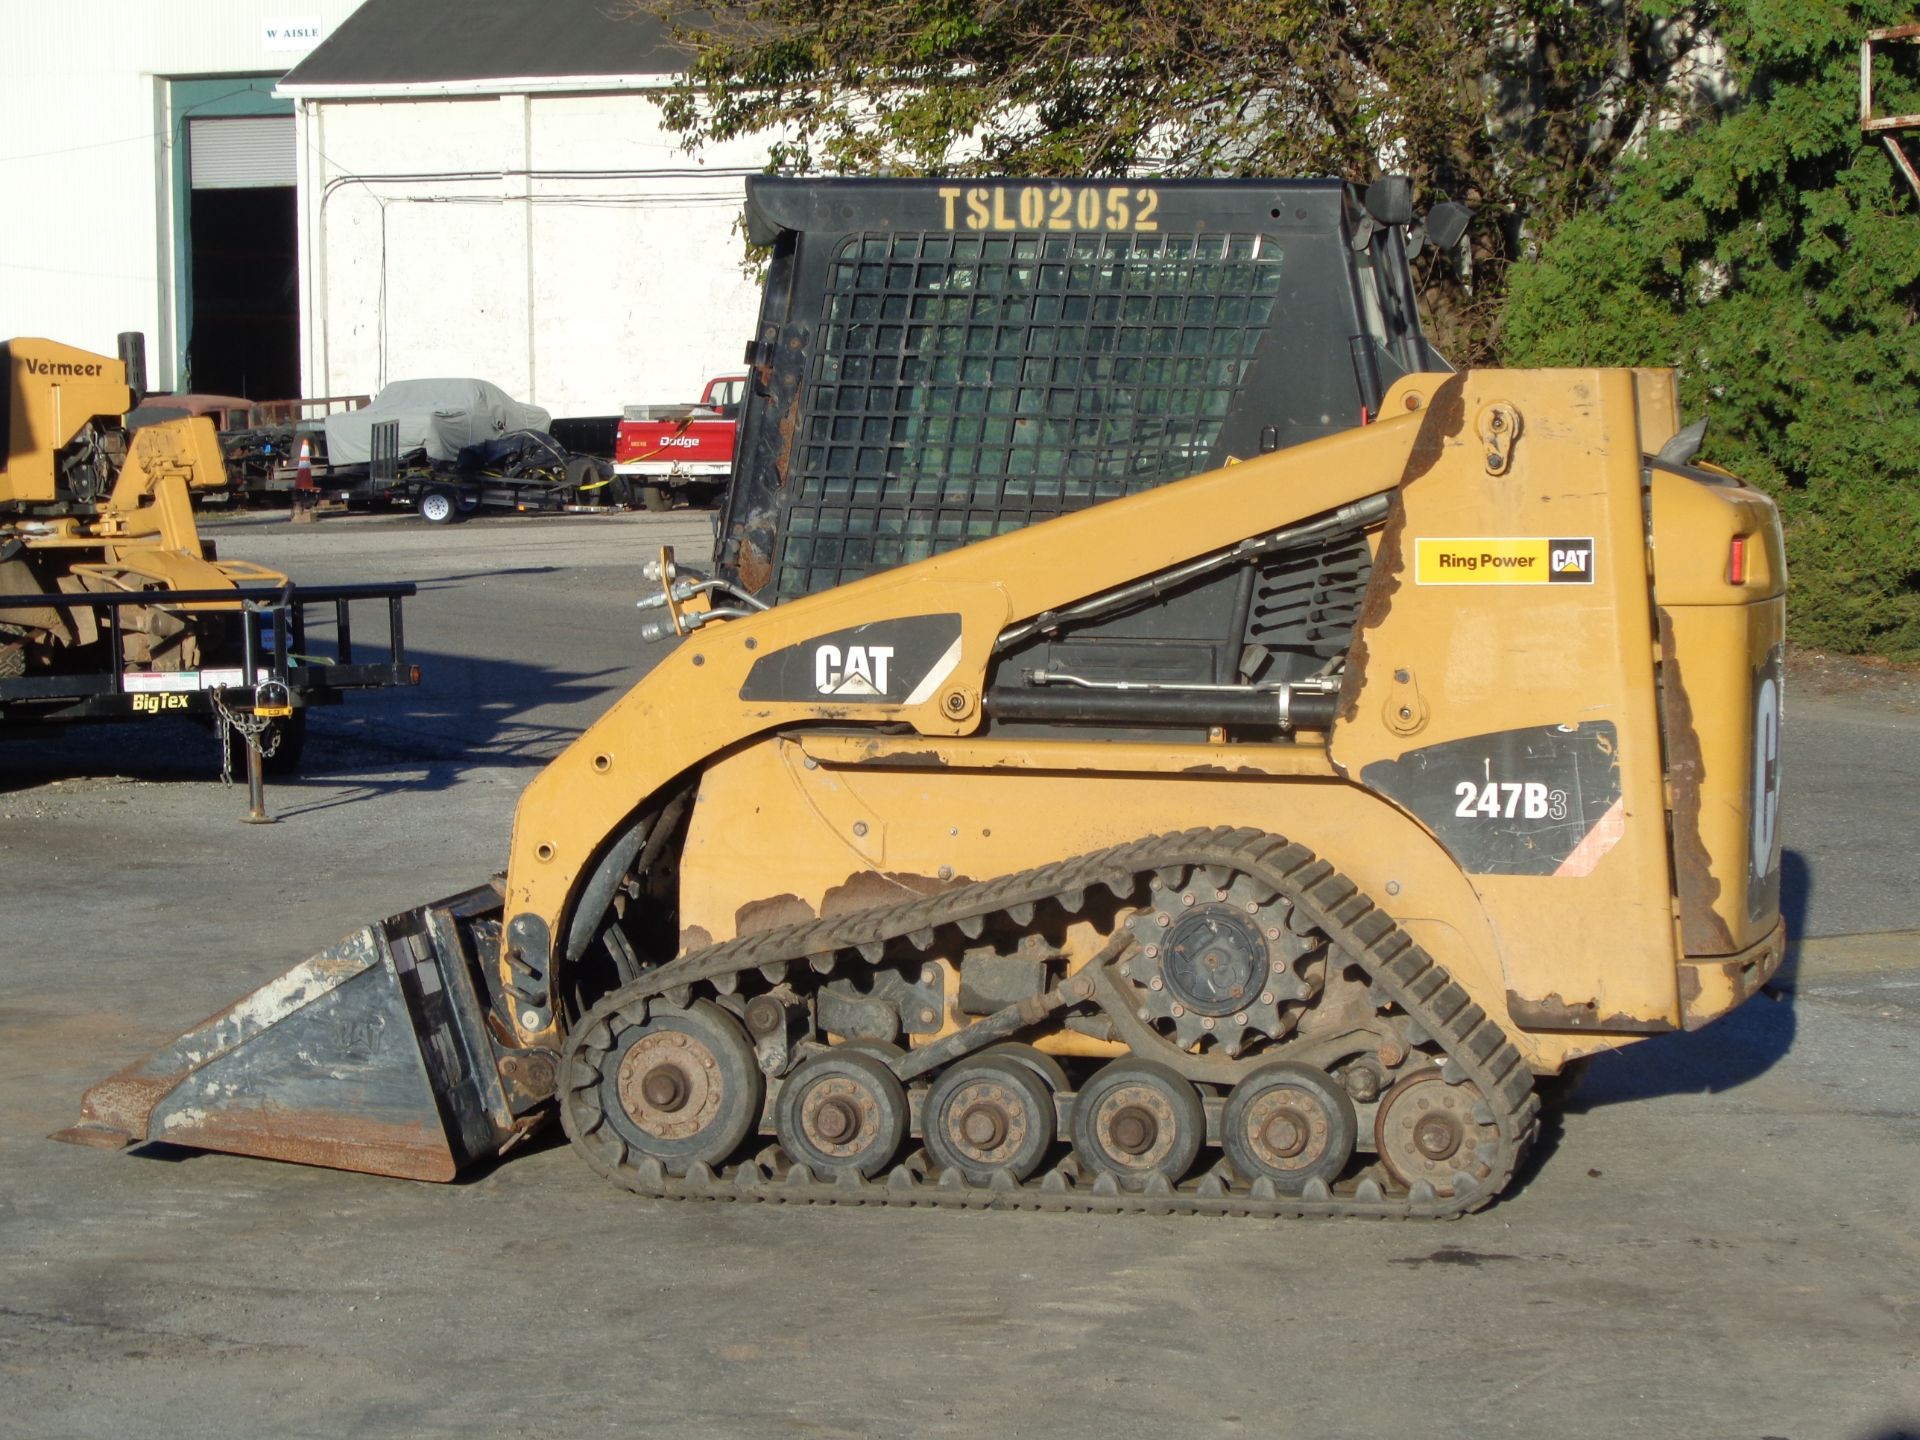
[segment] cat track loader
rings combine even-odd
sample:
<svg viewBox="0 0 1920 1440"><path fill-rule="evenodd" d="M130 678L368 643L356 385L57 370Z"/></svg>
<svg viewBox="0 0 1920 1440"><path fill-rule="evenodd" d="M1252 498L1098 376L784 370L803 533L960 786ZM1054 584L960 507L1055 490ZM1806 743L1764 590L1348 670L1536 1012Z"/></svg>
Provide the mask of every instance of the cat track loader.
<svg viewBox="0 0 1920 1440"><path fill-rule="evenodd" d="M1405 197L1328 182L764 182L749 186L749 232L772 249L735 481L711 578L659 555L646 580L669 653L526 788L503 879L370 925L88 1093L72 1137L114 1146L153 1140L434 1180L503 1152L554 1116L593 1170L644 1196L1201 1213L1444 1216L1485 1206L1508 1185L1537 1127L1536 1083L1585 1056L1705 1024L1751 995L1780 964L1778 794L1784 563L1775 507L1727 473L1691 463L1664 371L1447 371L1414 318Z"/></svg>

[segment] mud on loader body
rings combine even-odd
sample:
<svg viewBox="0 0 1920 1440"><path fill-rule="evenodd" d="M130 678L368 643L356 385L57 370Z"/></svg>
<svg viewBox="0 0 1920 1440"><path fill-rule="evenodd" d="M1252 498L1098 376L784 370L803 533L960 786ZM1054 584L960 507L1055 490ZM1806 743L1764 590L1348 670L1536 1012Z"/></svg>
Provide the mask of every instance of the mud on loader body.
<svg viewBox="0 0 1920 1440"><path fill-rule="evenodd" d="M742 450L767 468L735 484L717 581L654 567L678 646L527 787L504 881L370 926L88 1094L81 1133L109 1144L154 1139L432 1179L504 1150L555 1111L592 1168L641 1194L1234 1212L1440 1215L1484 1205L1507 1184L1535 1128L1533 1081L1582 1056L1710 1021L1750 995L1779 965L1777 797L1784 560L1773 506L1726 474L1655 457L1677 429L1670 377L1653 371L1448 372L1407 366L1378 394L1352 357L1426 354L1408 307L1369 332L1407 273L1399 240L1340 186L1168 186L1152 192L1161 231L1067 235L1055 309L1046 311L1049 189L985 186L983 233L966 231L971 193L925 186L754 187L749 216L776 240ZM1208 427L1134 409L1115 452L1072 426L1116 394L1083 347L1111 282L1117 356L1171 295L1160 383L1228 392ZM1199 211L1245 201L1214 255L1259 287L1262 254L1320 257L1312 298L1279 275L1243 349L1188 302L1223 290ZM1355 418L1279 384L1310 352L1283 319L1335 283L1355 333L1321 334ZM951 306L1032 353L968 389L966 351L907 334L922 298L931 325ZM1039 519L1045 471L1090 484L1051 490L1052 518L964 544L991 447L997 529L1016 490ZM989 286L997 238L1030 284ZM882 345L890 273L901 282L901 334ZM1164 381L1189 343L1201 364L1192 385ZM1151 452L1158 476L1113 459Z"/></svg>

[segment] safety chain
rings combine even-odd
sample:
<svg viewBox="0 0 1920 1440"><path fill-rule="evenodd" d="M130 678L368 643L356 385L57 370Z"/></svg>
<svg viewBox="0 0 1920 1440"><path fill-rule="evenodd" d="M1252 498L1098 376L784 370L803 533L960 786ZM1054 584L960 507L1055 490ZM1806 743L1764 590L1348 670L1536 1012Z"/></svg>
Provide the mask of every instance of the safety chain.
<svg viewBox="0 0 1920 1440"><path fill-rule="evenodd" d="M232 762L231 733L238 732L247 745L259 753L263 761L275 755L282 738L282 732L272 729L272 719L249 711L237 711L227 705L224 699L224 688L215 688L208 692L215 712L221 750L221 777L224 784L235 784Z"/></svg>

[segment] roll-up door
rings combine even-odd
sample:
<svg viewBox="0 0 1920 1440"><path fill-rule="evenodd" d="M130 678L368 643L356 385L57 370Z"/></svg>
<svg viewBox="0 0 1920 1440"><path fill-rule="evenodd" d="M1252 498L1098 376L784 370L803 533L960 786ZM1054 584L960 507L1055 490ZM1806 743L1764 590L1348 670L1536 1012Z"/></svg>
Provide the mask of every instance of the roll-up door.
<svg viewBox="0 0 1920 1440"><path fill-rule="evenodd" d="M189 145L192 187L197 190L294 186L296 182L294 121L291 116L191 119L189 123Z"/></svg>

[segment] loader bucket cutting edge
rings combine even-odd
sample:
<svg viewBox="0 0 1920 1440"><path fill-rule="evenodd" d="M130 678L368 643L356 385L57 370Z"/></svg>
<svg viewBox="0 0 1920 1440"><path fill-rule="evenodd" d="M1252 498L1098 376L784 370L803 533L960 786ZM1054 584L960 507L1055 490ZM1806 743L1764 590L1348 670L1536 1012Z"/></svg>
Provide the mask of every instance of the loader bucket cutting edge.
<svg viewBox="0 0 1920 1440"><path fill-rule="evenodd" d="M467 1165L498 1153L520 1134L498 1076L467 923L499 914L500 892L489 885L364 927L198 1025L176 1041L86 1091L80 1123L51 1138L117 1147L153 1141L395 1177L447 1182Z"/></svg>

